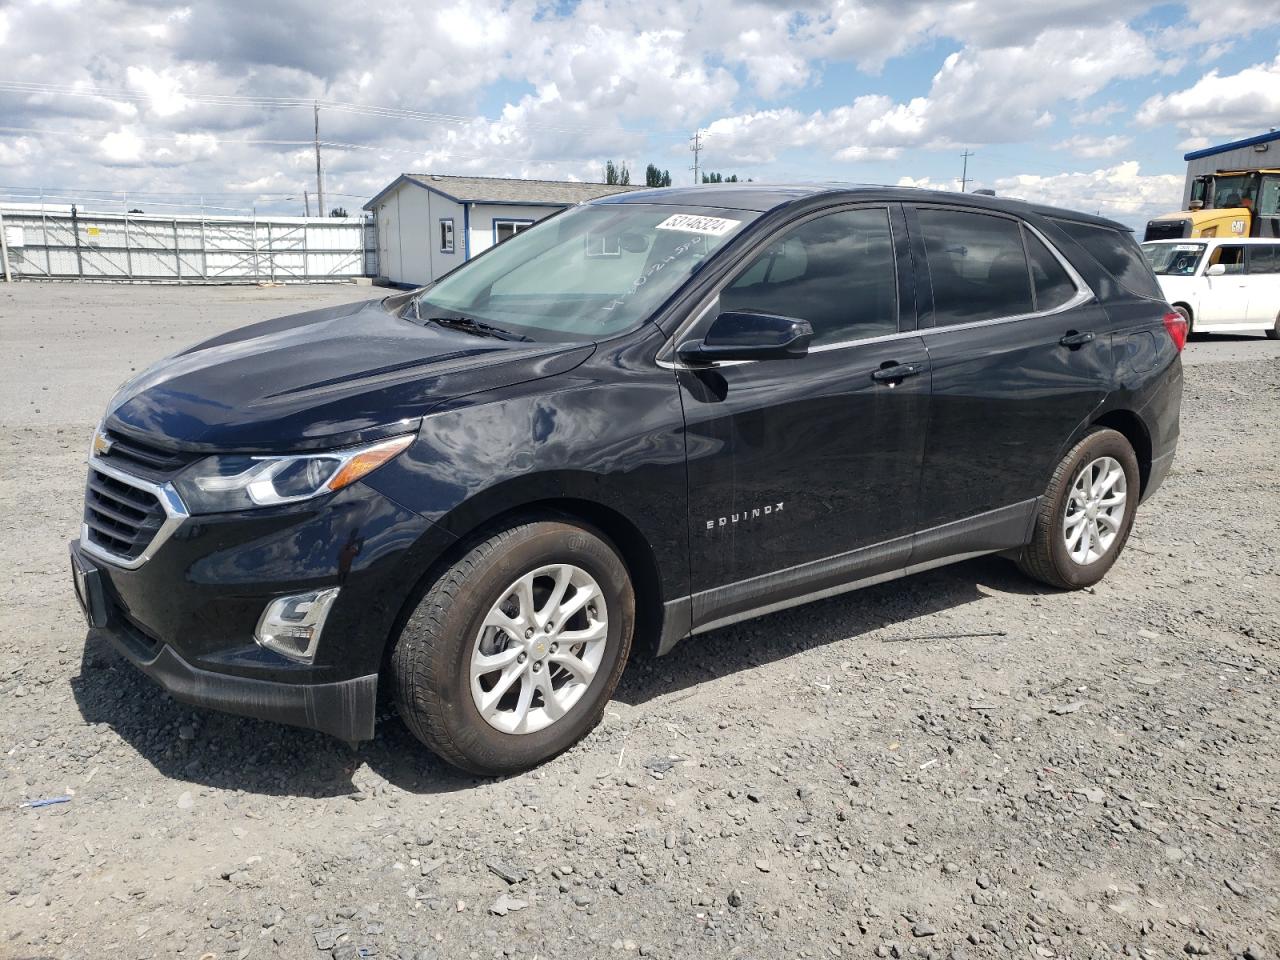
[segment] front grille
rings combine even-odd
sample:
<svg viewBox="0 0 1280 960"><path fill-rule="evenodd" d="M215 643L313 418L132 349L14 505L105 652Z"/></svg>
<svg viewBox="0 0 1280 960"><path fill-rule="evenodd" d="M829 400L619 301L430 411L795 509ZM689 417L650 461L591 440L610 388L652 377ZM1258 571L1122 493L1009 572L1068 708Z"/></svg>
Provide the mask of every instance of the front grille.
<svg viewBox="0 0 1280 960"><path fill-rule="evenodd" d="M1153 220L1148 222L1143 241L1179 239L1190 237L1191 221L1182 219L1173 220Z"/></svg>
<svg viewBox="0 0 1280 960"><path fill-rule="evenodd" d="M138 464L148 469L168 474L174 472L192 462L198 455L168 449L140 441L114 430L106 430L106 436L111 442L109 453L105 455L105 459L123 464Z"/></svg>
<svg viewBox="0 0 1280 960"><path fill-rule="evenodd" d="M89 473L85 500L84 523L89 541L104 551L126 560L134 560L144 552L164 523L167 515L159 500L149 491L130 484L91 467Z"/></svg>

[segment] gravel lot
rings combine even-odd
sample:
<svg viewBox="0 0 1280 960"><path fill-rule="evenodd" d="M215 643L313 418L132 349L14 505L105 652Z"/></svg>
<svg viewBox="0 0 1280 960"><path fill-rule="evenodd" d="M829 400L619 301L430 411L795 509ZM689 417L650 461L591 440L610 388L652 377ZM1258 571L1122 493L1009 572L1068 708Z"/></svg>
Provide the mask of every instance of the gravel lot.
<svg viewBox="0 0 1280 960"><path fill-rule="evenodd" d="M1125 556L1096 590L1068 595L1036 587L999 559L978 560L722 630L629 669L599 731L544 769L503 781L474 781L443 767L390 718L358 753L324 736L177 705L107 649L87 648L66 572L65 541L77 533L88 434L117 383L156 358L224 328L302 308L370 296L368 287L200 288L0 284L0 425L0 549L8 558L0 623L0 958L532 957L1065 957L1205 955L1276 959L1280 944L1280 584L1276 543L1280 527L1280 344L1251 338L1189 344L1182 447L1164 490L1141 511ZM60 796L70 802L24 809L24 801Z"/></svg>

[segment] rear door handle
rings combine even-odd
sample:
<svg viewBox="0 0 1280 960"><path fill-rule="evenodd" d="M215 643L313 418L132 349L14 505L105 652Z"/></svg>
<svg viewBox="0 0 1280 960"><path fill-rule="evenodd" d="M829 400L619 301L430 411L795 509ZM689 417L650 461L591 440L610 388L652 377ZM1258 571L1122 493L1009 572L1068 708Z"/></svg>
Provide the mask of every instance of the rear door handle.
<svg viewBox="0 0 1280 960"><path fill-rule="evenodd" d="M1082 332L1070 331L1059 340L1060 345L1070 348L1074 348L1079 347L1091 342L1095 339L1095 334L1090 331Z"/></svg>
<svg viewBox="0 0 1280 960"><path fill-rule="evenodd" d="M919 363L908 363L888 362L872 372L871 376L876 382L894 384L912 376L922 373L926 368L925 364Z"/></svg>

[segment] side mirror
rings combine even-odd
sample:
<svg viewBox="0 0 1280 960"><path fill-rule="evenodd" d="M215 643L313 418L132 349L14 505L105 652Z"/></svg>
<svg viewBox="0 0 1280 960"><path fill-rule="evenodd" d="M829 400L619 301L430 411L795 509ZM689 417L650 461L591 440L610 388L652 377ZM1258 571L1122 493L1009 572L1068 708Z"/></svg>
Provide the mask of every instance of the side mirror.
<svg viewBox="0 0 1280 960"><path fill-rule="evenodd" d="M1226 274L1226 265L1220 263L1209 266L1204 274L1209 277L1222 276Z"/></svg>
<svg viewBox="0 0 1280 960"><path fill-rule="evenodd" d="M809 321L762 313L739 312L723 312L716 317L703 341L687 341L678 347L677 354L683 362L693 365L707 364L718 361L797 359L806 355L814 333Z"/></svg>

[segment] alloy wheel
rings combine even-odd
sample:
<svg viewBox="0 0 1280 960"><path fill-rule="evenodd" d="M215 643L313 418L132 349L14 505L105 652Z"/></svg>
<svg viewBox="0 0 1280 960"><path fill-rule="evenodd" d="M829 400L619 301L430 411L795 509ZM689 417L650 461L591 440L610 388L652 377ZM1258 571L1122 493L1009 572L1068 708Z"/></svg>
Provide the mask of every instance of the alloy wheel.
<svg viewBox="0 0 1280 960"><path fill-rule="evenodd" d="M489 610L473 644L470 667L470 685L475 706L483 719L492 727L509 734L529 734L546 728L569 713L588 689L602 661L608 637L608 613L601 587L589 573L573 564L551 564L526 573L509 586Z"/></svg>
<svg viewBox="0 0 1280 960"><path fill-rule="evenodd" d="M1084 566L1098 561L1111 549L1118 537L1123 523L1127 500L1127 481L1123 467L1116 459L1108 456L1095 459L1081 468L1073 481L1064 512L1063 536L1068 554L1074 563Z"/></svg>

